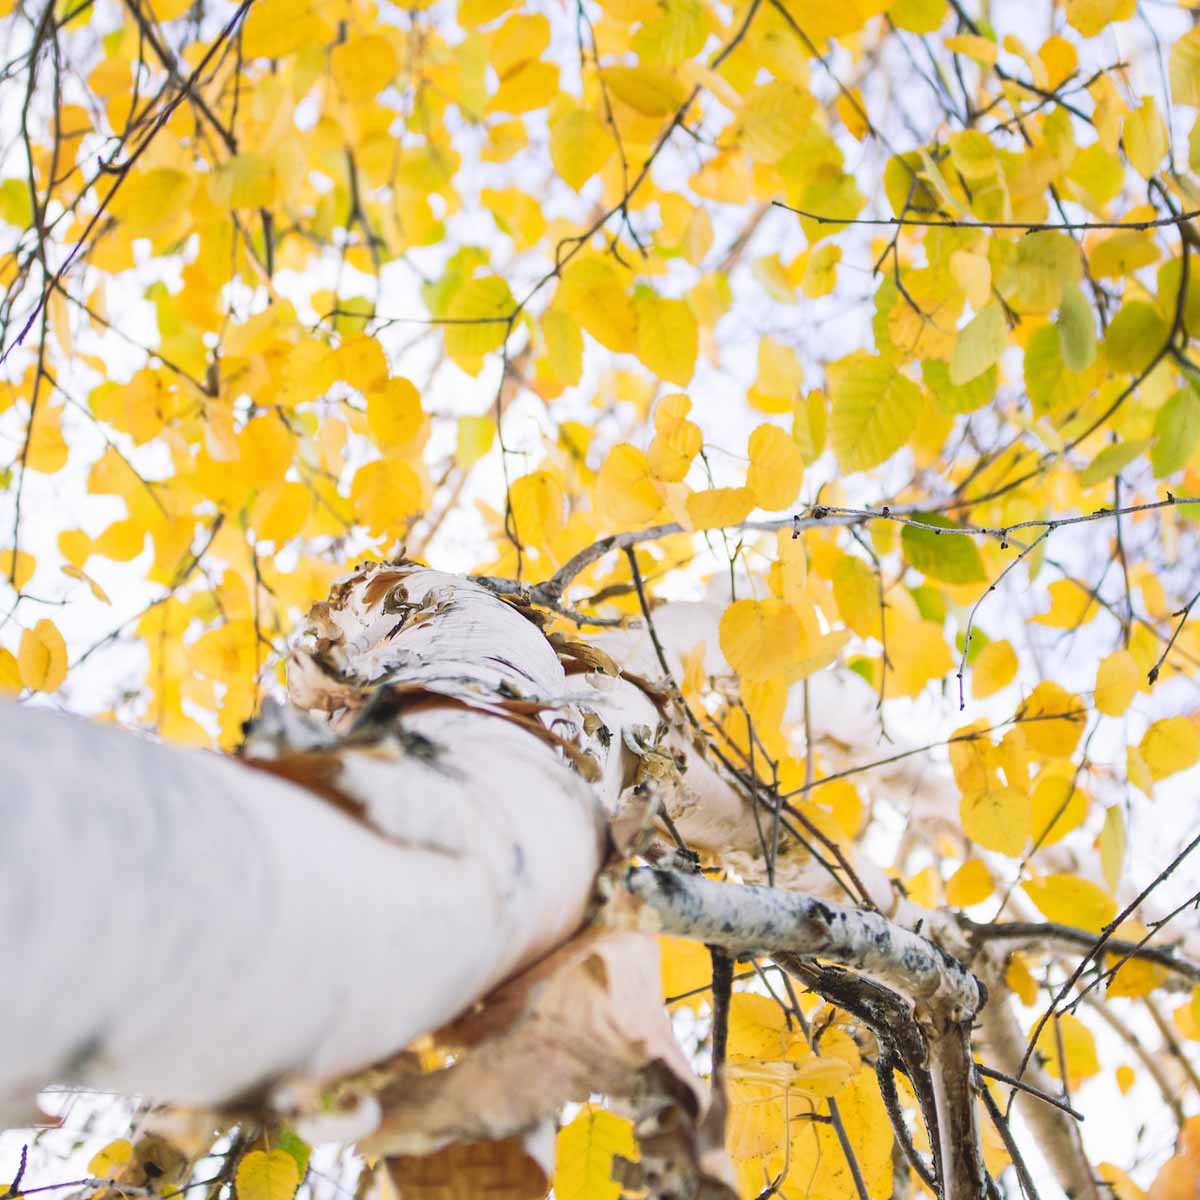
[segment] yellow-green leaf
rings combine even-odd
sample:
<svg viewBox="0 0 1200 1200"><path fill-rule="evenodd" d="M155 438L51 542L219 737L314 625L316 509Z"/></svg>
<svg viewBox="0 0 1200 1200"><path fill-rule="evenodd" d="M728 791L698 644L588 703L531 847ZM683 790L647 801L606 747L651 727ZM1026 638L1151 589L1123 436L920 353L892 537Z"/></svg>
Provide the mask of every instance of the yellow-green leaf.
<svg viewBox="0 0 1200 1200"><path fill-rule="evenodd" d="M928 528L907 524L902 529L901 544L905 559L917 570L928 577L952 584L964 584L984 580L986 576L981 556L970 535L954 532L955 524L939 514L919 514L914 514L913 519L935 528ZM949 531L940 534L941 529Z"/></svg>
<svg viewBox="0 0 1200 1200"><path fill-rule="evenodd" d="M922 397L920 388L884 359L860 351L829 366L827 373L831 406L831 436L834 449L843 468L849 471L866 470L883 462L904 445L913 432L921 409Z"/></svg>
<svg viewBox="0 0 1200 1200"><path fill-rule="evenodd" d="M992 302L980 312L957 334L949 367L949 382L960 388L981 376L998 361L1007 343L1007 326L1000 305Z"/></svg>

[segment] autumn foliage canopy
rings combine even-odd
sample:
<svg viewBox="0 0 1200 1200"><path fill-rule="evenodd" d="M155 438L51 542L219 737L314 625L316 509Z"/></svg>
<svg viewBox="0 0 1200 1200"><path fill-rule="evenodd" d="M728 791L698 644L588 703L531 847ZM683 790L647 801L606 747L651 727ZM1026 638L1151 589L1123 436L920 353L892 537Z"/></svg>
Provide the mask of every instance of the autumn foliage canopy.
<svg viewBox="0 0 1200 1200"><path fill-rule="evenodd" d="M662 667L696 734L761 802L763 882L829 859L848 903L864 901L837 855L862 853L890 875L896 895L1006 934L1005 997L1060 1103L1080 1110L1095 1177L1121 1200L1191 1200L1199 1186L1200 972L1198 961L1195 766L1200 760L1200 349L1200 31L1186 7L1130 0L563 0L0 0L0 350L0 691L146 731L165 741L233 750L265 698L282 690L289 635L351 563L401 556L486 578L569 640L648 621L664 601L704 600L713 621ZM879 1200L929 1188L895 1142L888 1097L851 1016L739 963L727 1012L725 1145L743 1197ZM554 1192L563 1200L613 1199L639 1148L625 1110L600 1099L563 1122ZM663 940L663 991L691 1053L709 1052L713 965L703 945ZM243 1140L226 1178L246 1200L288 1200L308 1166L307 1146L285 1130L285 1145ZM1017 1164L1002 1121L984 1135L985 1159L1007 1195L1052 1181L1052 1166ZM133 1143L114 1143L90 1174L113 1179L132 1162ZM1114 1142L1097 1112L1136 1110ZM739 879L739 863L712 851L703 865Z"/></svg>

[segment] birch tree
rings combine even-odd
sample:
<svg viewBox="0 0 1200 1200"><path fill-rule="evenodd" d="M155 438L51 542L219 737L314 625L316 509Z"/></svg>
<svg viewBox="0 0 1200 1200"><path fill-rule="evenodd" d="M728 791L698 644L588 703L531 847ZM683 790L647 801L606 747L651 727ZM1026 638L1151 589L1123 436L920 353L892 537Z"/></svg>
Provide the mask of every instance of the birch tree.
<svg viewBox="0 0 1200 1200"><path fill-rule="evenodd" d="M313 1146L352 1146L359 1197L772 1197L797 1200L1193 1198L1200 1183L1200 958L1195 785L1200 379L1192 345L1200 40L1185 11L1118 0L969 6L956 0L583 1L554 8L518 0L0 0L6 55L0 185L0 692L0 1106L13 1165L3 1197L65 1187L87 1196L280 1200L324 1193ZM109 1092L132 1126L114 1141L63 1123L88 1149L86 1178L56 1173L48 1087Z"/></svg>

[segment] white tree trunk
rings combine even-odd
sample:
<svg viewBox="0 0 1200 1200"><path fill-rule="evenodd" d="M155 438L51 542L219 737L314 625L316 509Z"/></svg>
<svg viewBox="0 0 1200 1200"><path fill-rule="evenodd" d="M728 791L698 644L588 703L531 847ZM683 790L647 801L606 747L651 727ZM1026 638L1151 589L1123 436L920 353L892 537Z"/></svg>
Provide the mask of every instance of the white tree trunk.
<svg viewBox="0 0 1200 1200"><path fill-rule="evenodd" d="M458 704L414 713L403 721L405 742L297 756L320 783L334 758L337 789L366 810L360 822L301 787L236 760L172 748L40 710L6 705L0 723L0 953L6 984L0 991L0 1096L28 1098L50 1080L65 1080L204 1104L226 1100L286 1076L326 1077L376 1061L458 1014L499 982L564 940L584 918L603 848L602 792L568 767L553 747L502 716ZM473 705L522 694L553 706L550 716L571 722L565 673L543 635L517 611L478 588L434 572L404 573L416 603L404 630L374 646L370 624L358 629L343 612L346 646L383 664L397 684L469 693ZM441 606L440 620L411 621Z"/></svg>
<svg viewBox="0 0 1200 1200"><path fill-rule="evenodd" d="M413 759L389 764L378 780L393 789L405 833L387 840L301 788L235 761L173 749L41 711L6 707L0 725L0 760L6 764L0 847L0 960L8 964L0 997L0 1095L26 1094L56 1078L204 1104L229 1098L285 1076L327 1077L377 1060L449 1019L514 971L563 940L582 919L601 849L590 790L550 750L502 721L468 712L446 714L443 736L459 749L452 774Z"/></svg>

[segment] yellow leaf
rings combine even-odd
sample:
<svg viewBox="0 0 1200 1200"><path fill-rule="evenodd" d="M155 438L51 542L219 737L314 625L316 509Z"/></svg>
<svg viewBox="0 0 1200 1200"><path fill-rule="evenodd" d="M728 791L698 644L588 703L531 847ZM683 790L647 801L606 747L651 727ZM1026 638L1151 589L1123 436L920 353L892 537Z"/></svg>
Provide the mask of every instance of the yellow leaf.
<svg viewBox="0 0 1200 1200"><path fill-rule="evenodd" d="M747 484L758 507L773 511L785 508L796 500L804 473L804 462L799 448L791 437L776 426L764 424L757 427L750 435L748 449L750 464L747 476Z"/></svg>
<svg viewBox="0 0 1200 1200"><path fill-rule="evenodd" d="M1135 0L1068 0L1066 7L1068 23L1086 38L1094 37L1114 22L1128 19L1134 14Z"/></svg>
<svg viewBox="0 0 1200 1200"><path fill-rule="evenodd" d="M550 125L550 148L551 160L560 177L571 187L577 191L605 165L615 149L615 142L607 126L593 113L584 109L570 109L552 119Z"/></svg>
<svg viewBox="0 0 1200 1200"><path fill-rule="evenodd" d="M636 297L634 306L637 319L637 357L661 379L685 388L690 382L694 371L699 342L699 332L696 320L686 301L667 299L648 293Z"/></svg>
<svg viewBox="0 0 1200 1200"><path fill-rule="evenodd" d="M10 582L17 592L22 591L36 571L36 560L34 555L26 551L9 549L0 551L0 578L5 582Z"/></svg>
<svg viewBox="0 0 1200 1200"><path fill-rule="evenodd" d="M1200 106L1200 30L1192 28L1179 37L1170 48L1169 75L1172 98L1176 104Z"/></svg>
<svg viewBox="0 0 1200 1200"><path fill-rule="evenodd" d="M173 168L159 167L133 174L115 196L109 210L121 223L123 229L131 237L152 237L159 232L168 228L186 212L196 191L197 176Z"/></svg>
<svg viewBox="0 0 1200 1200"><path fill-rule="evenodd" d="M1014 787L1001 787L963 796L960 805L960 817L964 834L982 847L1012 857L1019 856L1027 844L1031 827L1031 803L1027 794Z"/></svg>
<svg viewBox="0 0 1200 1200"><path fill-rule="evenodd" d="M564 494L560 481L546 471L535 471L514 481L508 494L516 536L520 542L542 547L562 528L564 513Z"/></svg>
<svg viewBox="0 0 1200 1200"><path fill-rule="evenodd" d="M239 1162L235 1176L236 1191L239 1200L292 1200L301 1180L296 1159L284 1149L277 1148L269 1151L256 1150L248 1153Z"/></svg>
<svg viewBox="0 0 1200 1200"><path fill-rule="evenodd" d="M1168 969L1155 963L1113 952L1105 955L1104 960L1105 970L1112 972L1108 980L1106 994L1110 997L1145 997L1162 985L1168 977ZM1117 935L1125 940L1137 943L1146 939L1150 931L1141 923L1134 921L1124 921L1117 929Z"/></svg>
<svg viewBox="0 0 1200 1200"><path fill-rule="evenodd" d="M1099 1162L1097 1166L1097 1174L1105 1183L1107 1189L1111 1190L1114 1200L1147 1200L1147 1193L1131 1179L1127 1173L1111 1162ZM1121 1067L1117 1069L1120 1077Z"/></svg>
<svg viewBox="0 0 1200 1200"><path fill-rule="evenodd" d="M946 883L945 894L947 903L955 907L968 907L986 900L994 891L994 881L985 863L980 859L973 858L966 861L959 867Z"/></svg>
<svg viewBox="0 0 1200 1200"><path fill-rule="evenodd" d="M1074 767L1068 763L1054 762L1044 768L1039 775L1032 794L1032 828L1035 844L1045 846L1054 844L1086 819L1090 800L1088 795L1078 784Z"/></svg>
<svg viewBox="0 0 1200 1200"><path fill-rule="evenodd" d="M859 88L855 87L840 93L835 105L836 112L848 131L856 140L861 141L871 129L864 99Z"/></svg>
<svg viewBox="0 0 1200 1200"><path fill-rule="evenodd" d="M407 378L397 377L388 380L384 386L367 394L367 421L368 429L378 449L385 454L396 454L406 457L414 457L419 454L428 432L428 424L415 386Z"/></svg>
<svg viewBox="0 0 1200 1200"><path fill-rule="evenodd" d="M613 447L598 473L595 486L595 504L602 519L618 529L643 526L658 515L662 507L660 498L650 474L649 464L644 452L627 443L621 443Z"/></svg>
<svg viewBox="0 0 1200 1200"><path fill-rule="evenodd" d="M92 540L84 531L77 529L69 529L59 533L57 541L59 551L70 564L83 568L91 552Z"/></svg>
<svg viewBox="0 0 1200 1200"><path fill-rule="evenodd" d="M370 100L391 83L397 72L398 64L395 51L387 38L376 33L363 36L353 36L334 46L330 52L330 69L335 82L345 98L353 104L362 104Z"/></svg>
<svg viewBox="0 0 1200 1200"><path fill-rule="evenodd" d="M573 386L579 383L582 374L584 345L579 324L570 314L557 307L552 307L542 317L542 331L546 346L546 359L549 375L557 382L565 386Z"/></svg>
<svg viewBox="0 0 1200 1200"><path fill-rule="evenodd" d="M95 598L105 604L111 604L111 600L101 585L88 575L80 568L70 564L64 564L61 568L62 574L87 584Z"/></svg>
<svg viewBox="0 0 1200 1200"><path fill-rule="evenodd" d="M889 19L900 28L915 33L932 33L937 31L941 26L948 10L949 0L898 0L888 11Z"/></svg>
<svg viewBox="0 0 1200 1200"><path fill-rule="evenodd" d="M0 692L15 694L20 691L22 686L17 658L6 648L0 646Z"/></svg>
<svg viewBox="0 0 1200 1200"><path fill-rule="evenodd" d="M995 42L981 36L970 34L957 34L944 38L944 45L951 52L964 54L985 67L990 67L995 64L998 52L998 47Z"/></svg>
<svg viewBox="0 0 1200 1200"><path fill-rule="evenodd" d="M979 653L972 666L972 696L978 700L994 694L1010 684L1016 675L1019 661L1008 639L988 642Z"/></svg>
<svg viewBox="0 0 1200 1200"><path fill-rule="evenodd" d="M664 116L674 113L687 97L688 91L681 77L672 69L660 67L609 67L602 72L605 84L614 96L624 104L645 116Z"/></svg>
<svg viewBox="0 0 1200 1200"><path fill-rule="evenodd" d="M1044 681L1035 688L1018 711L1017 719L1021 724L1031 752L1043 757L1068 757L1074 750L1082 734L1086 716L1086 710L1080 698L1068 692L1059 685L1050 681Z"/></svg>
<svg viewBox="0 0 1200 1200"><path fill-rule="evenodd" d="M893 1173L891 1147L886 1139L878 1136L879 1130L886 1128L887 1116L873 1069L863 1069L838 1093L837 1101L846 1135L870 1200L889 1200L893 1193ZM837 1134L828 1124L794 1119L791 1123L790 1165L808 1185L804 1191L797 1189L795 1195L830 1200L855 1200L859 1193Z"/></svg>
<svg viewBox="0 0 1200 1200"><path fill-rule="evenodd" d="M320 15L325 0L261 0L252 6L243 25L242 37L244 54L247 58L266 57L282 57L308 45L325 45L332 39L333 31Z"/></svg>
<svg viewBox="0 0 1200 1200"><path fill-rule="evenodd" d="M755 505L754 495L749 488L734 488L726 487L708 489L688 496L686 502L687 513L693 528L697 530L719 528L736 525L746 520Z"/></svg>
<svg viewBox="0 0 1200 1200"><path fill-rule="evenodd" d="M615 353L633 353L638 345L638 315L624 285L624 278L615 265L607 259L582 255L564 269L556 301L577 320L581 327L603 346Z"/></svg>
<svg viewBox="0 0 1200 1200"><path fill-rule="evenodd" d="M728 1024L728 1057L730 1061L757 1061L773 1062L783 1058L796 1035L789 1026L785 1012L775 1000L768 996L739 991L731 997Z"/></svg>
<svg viewBox="0 0 1200 1200"><path fill-rule="evenodd" d="M376 338L368 335L359 335L346 339L334 354L330 370L330 379L344 382L365 395L378 388L384 387L388 379L388 364L384 350Z"/></svg>
<svg viewBox="0 0 1200 1200"><path fill-rule="evenodd" d="M1136 1079L1136 1074L1135 1070L1126 1064L1122 1064L1117 1069L1115 1073L1118 1088L1123 1095L1128 1093L1132 1087ZM1104 1164L1101 1164L1102 1171Z"/></svg>
<svg viewBox="0 0 1200 1200"><path fill-rule="evenodd" d="M1068 1013L1060 1013L1046 1023L1037 1038L1036 1049L1045 1060L1047 1072L1054 1078L1063 1079L1063 1065L1068 1082L1073 1089L1084 1080L1099 1073L1100 1067L1093 1034L1079 1019Z"/></svg>
<svg viewBox="0 0 1200 1200"><path fill-rule="evenodd" d="M803 369L794 349L771 337L765 337L760 340L757 355L757 375L753 386L748 394L749 403L761 411L769 413L784 413L793 411L797 396L803 382Z"/></svg>
<svg viewBox="0 0 1200 1200"><path fill-rule="evenodd" d="M1145 180L1154 176L1167 153L1168 140L1166 125L1152 96L1144 96L1138 108L1126 115L1124 123L1123 142L1129 161Z"/></svg>
<svg viewBox="0 0 1200 1200"><path fill-rule="evenodd" d="M1038 987L1036 981L1029 970L1024 957L1018 953L1014 953L1010 959L1005 976L1005 982L1027 1007L1034 1004L1037 998Z"/></svg>
<svg viewBox="0 0 1200 1200"><path fill-rule="evenodd" d="M654 421L657 432L652 442L647 456L650 469L655 478L664 482L679 482L684 479L695 456L702 448L702 434L698 426L686 418L692 404L686 395L677 394L663 398L655 408Z"/></svg>
<svg viewBox="0 0 1200 1200"><path fill-rule="evenodd" d="M797 148L808 134L816 104L811 94L788 82L774 81L754 89L744 102L740 115L742 148L755 161L771 164L776 163Z"/></svg>
<svg viewBox="0 0 1200 1200"><path fill-rule="evenodd" d="M556 1143L554 1182L554 1193L558 1200L617 1200L622 1190L621 1185L613 1179L613 1160L616 1155L635 1162L639 1156L630 1121L607 1111L589 1105L580 1111L573 1121L558 1133Z"/></svg>
<svg viewBox="0 0 1200 1200"><path fill-rule="evenodd" d="M883 359L860 351L828 366L827 373L832 410L831 434L834 450L843 468L848 471L866 470L883 462L902 446L914 432L922 401L920 388Z"/></svg>
<svg viewBox="0 0 1200 1200"><path fill-rule="evenodd" d="M259 538L274 542L277 549L300 533L312 509L313 501L312 490L305 484L293 481L285 482L274 489L261 493L253 508L252 523Z"/></svg>
<svg viewBox="0 0 1200 1200"><path fill-rule="evenodd" d="M54 474L66 464L68 457L68 447L62 432L62 418L63 406L50 404L43 399L34 413L28 435L28 448L24 463L28 469L47 474Z"/></svg>
<svg viewBox="0 0 1200 1200"><path fill-rule="evenodd" d="M31 628L24 629L21 636L18 655L18 663L22 685L36 691L51 692L57 689L65 678L67 671L67 654L64 640L54 623L47 619L41 619Z"/></svg>
<svg viewBox="0 0 1200 1200"><path fill-rule="evenodd" d="M458 419L455 461L461 469L467 470L488 453L495 439L495 420L490 416L467 416Z"/></svg>
<svg viewBox="0 0 1200 1200"><path fill-rule="evenodd" d="M844 554L835 561L831 580L839 615L848 627L861 637L879 639L882 631L880 581L874 570L864 560Z"/></svg>
<svg viewBox="0 0 1200 1200"><path fill-rule="evenodd" d="M887 622L888 650L893 662L893 671L889 679L888 692L913 697L920 693L929 682L943 678L954 667L954 660L946 643L941 625L935 622L889 614Z"/></svg>
<svg viewBox="0 0 1200 1200"><path fill-rule="evenodd" d="M208 175L208 189L213 202L222 207L232 209L269 207L275 202L279 183L271 159L264 154L244 150L223 162Z"/></svg>
<svg viewBox="0 0 1200 1200"><path fill-rule="evenodd" d="M1126 762L1128 780L1148 797L1153 798L1153 786L1154 782L1150 769L1137 747L1131 745L1126 747Z"/></svg>
<svg viewBox="0 0 1200 1200"><path fill-rule="evenodd" d="M1142 673L1132 654L1127 650L1119 650L1105 658L1098 667L1094 692L1094 705L1100 712L1110 716L1120 716L1125 712L1142 681Z"/></svg>
<svg viewBox="0 0 1200 1200"><path fill-rule="evenodd" d="M409 520L422 509L423 491L420 478L409 463L395 458L369 462L357 470L351 483L350 498L355 517L371 534L397 540L403 535Z"/></svg>
<svg viewBox="0 0 1200 1200"><path fill-rule="evenodd" d="M1068 925L1099 933L1115 914L1116 907L1112 897L1095 883L1070 874L1050 874L1021 885L1039 911L1050 921Z"/></svg>
<svg viewBox="0 0 1200 1200"><path fill-rule="evenodd" d="M122 1137L109 1143L93 1155L88 1165L88 1174L95 1178L105 1179L114 1177L119 1171L133 1159L134 1150L131 1141Z"/></svg>
<svg viewBox="0 0 1200 1200"><path fill-rule="evenodd" d="M989 304L991 293L991 268L989 260L985 255L956 249L951 255L949 261L950 274L958 285L965 293L968 301L976 311L981 311Z"/></svg>
<svg viewBox="0 0 1200 1200"><path fill-rule="evenodd" d="M701 989L698 993L678 1001L672 1007L687 1007L697 1012L702 1005L711 1003L711 957L704 944L688 939L663 936L659 938L663 998L681 995Z"/></svg>
<svg viewBox="0 0 1200 1200"><path fill-rule="evenodd" d="M1109 363L1114 370L1134 374L1144 370L1165 343L1168 327L1163 315L1151 304L1141 301L1127 301L1122 307L1109 325L1104 341L1104 350Z"/></svg>
<svg viewBox="0 0 1200 1200"><path fill-rule="evenodd" d="M799 615L793 607L777 600L740 600L729 606L722 615L719 627L720 646L726 658L742 680L751 682L769 679L783 671L787 659L798 656L807 639Z"/></svg>
<svg viewBox="0 0 1200 1200"><path fill-rule="evenodd" d="M1110 891L1115 892L1121 878L1126 849L1126 831L1124 815L1120 805L1113 805L1106 810L1104 821L1098 840L1103 874Z"/></svg>
<svg viewBox="0 0 1200 1200"><path fill-rule="evenodd" d="M130 562L141 554L145 546L146 531L140 522L130 519L125 519L111 523L92 543L92 552L99 556L122 562Z"/></svg>
<svg viewBox="0 0 1200 1200"><path fill-rule="evenodd" d="M1157 781L1193 765L1200 759L1200 732L1192 721L1184 717L1171 717L1154 722L1147 730L1140 743L1138 748L1153 780Z"/></svg>

